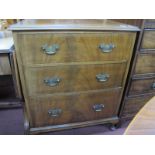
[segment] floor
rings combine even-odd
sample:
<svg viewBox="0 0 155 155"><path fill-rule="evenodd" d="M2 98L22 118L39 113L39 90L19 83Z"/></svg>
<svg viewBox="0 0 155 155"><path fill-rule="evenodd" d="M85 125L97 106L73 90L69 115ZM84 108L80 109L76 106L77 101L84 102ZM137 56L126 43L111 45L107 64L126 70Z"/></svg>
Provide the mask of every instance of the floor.
<svg viewBox="0 0 155 155"><path fill-rule="evenodd" d="M22 135L24 134L23 119L23 113L21 108L17 108L19 109L6 109L0 110L0 135ZM105 125L99 125L88 127L79 128L75 129L59 131L55 132L46 133L46 134L55 135L122 135L124 132L129 123L129 121L128 121L124 123L120 126L122 127L114 131L110 131L108 127Z"/></svg>

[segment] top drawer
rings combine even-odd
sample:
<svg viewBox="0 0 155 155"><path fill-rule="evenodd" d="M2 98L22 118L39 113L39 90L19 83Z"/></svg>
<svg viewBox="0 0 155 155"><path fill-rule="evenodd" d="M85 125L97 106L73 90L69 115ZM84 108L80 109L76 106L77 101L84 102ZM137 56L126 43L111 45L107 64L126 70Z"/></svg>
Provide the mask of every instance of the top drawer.
<svg viewBox="0 0 155 155"><path fill-rule="evenodd" d="M17 50L21 52L21 59L24 64L43 64L54 63L75 62L79 62L100 61L113 61L124 60L128 58L132 51L134 45L135 37L136 33L132 32L22 32L17 34L18 49Z"/></svg>
<svg viewBox="0 0 155 155"><path fill-rule="evenodd" d="M142 51L143 49L148 50L155 50L155 29L151 30L144 30L143 39L142 40L141 47Z"/></svg>

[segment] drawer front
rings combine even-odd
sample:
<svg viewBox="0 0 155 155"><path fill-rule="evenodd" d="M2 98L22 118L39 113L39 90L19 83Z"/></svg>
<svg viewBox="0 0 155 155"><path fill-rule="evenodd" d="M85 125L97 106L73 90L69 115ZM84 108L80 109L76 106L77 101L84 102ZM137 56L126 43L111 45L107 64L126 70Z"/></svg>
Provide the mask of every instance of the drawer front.
<svg viewBox="0 0 155 155"><path fill-rule="evenodd" d="M64 32L59 33L53 32L47 33L45 32L41 33L37 32L32 34L27 32L23 34L18 34L17 39L20 43L18 46L18 49L21 53L23 64L41 64L69 62L77 62L100 61L106 61L123 60L128 58L132 51L136 34L131 32L87 32L89 33L83 32L66 33Z"/></svg>
<svg viewBox="0 0 155 155"><path fill-rule="evenodd" d="M145 30L144 32L142 41L141 46L142 49L155 49L155 29L153 30Z"/></svg>
<svg viewBox="0 0 155 155"><path fill-rule="evenodd" d="M139 110L150 100L153 95L151 96L140 97L128 98L126 99L124 105L125 103L124 107L123 112L121 117L124 118L129 118L134 117Z"/></svg>
<svg viewBox="0 0 155 155"><path fill-rule="evenodd" d="M122 86L123 78L125 73L126 63L120 63L118 64L104 64L96 65L92 64L86 65L79 65L61 66L63 65L58 66L37 68L28 68L25 72L27 86L28 92L30 96L34 94L47 94L58 93L69 92L84 91L102 89L117 87L118 87Z"/></svg>
<svg viewBox="0 0 155 155"><path fill-rule="evenodd" d="M154 64L155 60L155 53L153 54L139 54L139 56L138 56L136 65L135 70L135 74L142 74L151 73L155 73L155 62Z"/></svg>
<svg viewBox="0 0 155 155"><path fill-rule="evenodd" d="M47 98L42 98L38 97L33 99L30 99L30 104L31 102L29 109L30 109L31 121L30 123L32 127L38 127L52 125L61 125L71 123L88 121L107 118L118 115L117 114L117 109L119 105L120 91L122 89L113 89L115 90L107 91L99 91L88 93L82 93L71 95L55 95L51 97Z"/></svg>
<svg viewBox="0 0 155 155"><path fill-rule="evenodd" d="M137 79L132 81L129 93L129 95L136 95L140 94L151 93L155 92L155 78L151 78L151 79L149 78L147 79Z"/></svg>

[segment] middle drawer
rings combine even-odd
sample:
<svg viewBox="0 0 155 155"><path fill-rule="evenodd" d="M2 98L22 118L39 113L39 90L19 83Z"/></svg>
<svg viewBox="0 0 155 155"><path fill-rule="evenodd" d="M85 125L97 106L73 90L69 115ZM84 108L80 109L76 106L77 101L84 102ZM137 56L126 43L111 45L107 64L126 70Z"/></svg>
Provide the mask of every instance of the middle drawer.
<svg viewBox="0 0 155 155"><path fill-rule="evenodd" d="M112 64L99 64L71 65L63 65L38 68L25 68L25 76L27 88L28 92L30 96L36 94L43 94L60 93L67 92L86 91L91 90L104 89L118 87L122 86L124 74L125 74L126 63L116 63Z"/></svg>

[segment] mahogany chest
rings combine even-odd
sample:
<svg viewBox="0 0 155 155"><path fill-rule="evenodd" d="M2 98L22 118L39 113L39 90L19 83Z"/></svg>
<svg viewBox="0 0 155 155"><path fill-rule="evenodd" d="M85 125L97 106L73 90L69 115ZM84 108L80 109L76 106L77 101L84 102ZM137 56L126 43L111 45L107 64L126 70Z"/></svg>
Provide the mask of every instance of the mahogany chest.
<svg viewBox="0 0 155 155"><path fill-rule="evenodd" d="M133 49L138 28L133 26L118 23L107 20L26 20L9 27L13 32L13 36L14 40L21 81L25 100L24 108L25 118L25 129L26 133L34 134L38 133L51 131L85 126L99 124L110 123L115 124L119 121L118 114L131 59L133 53Z"/></svg>

